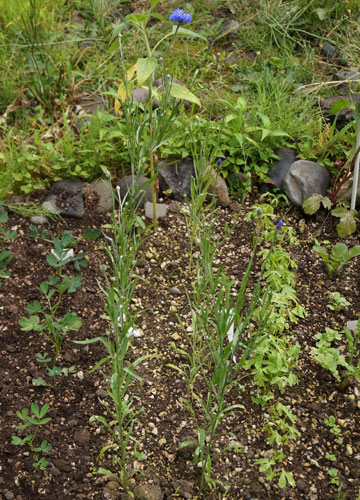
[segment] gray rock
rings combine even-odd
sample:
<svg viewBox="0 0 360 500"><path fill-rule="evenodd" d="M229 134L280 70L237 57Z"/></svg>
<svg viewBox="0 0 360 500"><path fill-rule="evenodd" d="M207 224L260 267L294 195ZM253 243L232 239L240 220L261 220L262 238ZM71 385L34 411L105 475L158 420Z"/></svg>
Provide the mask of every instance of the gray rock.
<svg viewBox="0 0 360 500"><path fill-rule="evenodd" d="M166 217L167 213L167 206L166 204L156 203L156 219L158 219ZM150 219L153 219L153 203L149 201L148 200L145 204L145 216Z"/></svg>
<svg viewBox="0 0 360 500"><path fill-rule="evenodd" d="M321 53L323 56L330 57L330 58L333 57L336 51L336 47L332 45L327 42L323 42L321 48Z"/></svg>
<svg viewBox="0 0 360 500"><path fill-rule="evenodd" d="M164 495L161 489L158 485L147 483L136 486L134 489L134 496L135 500L162 500Z"/></svg>
<svg viewBox="0 0 360 500"><path fill-rule="evenodd" d="M95 95L91 95L83 94L80 99L76 103L77 107L77 111L80 119L76 121L77 127L81 128L83 124L89 122L91 119L91 117L97 115L98 111L107 111L107 106L101 97Z"/></svg>
<svg viewBox="0 0 360 500"><path fill-rule="evenodd" d="M346 326L350 331L355 332L357 330L358 324L358 320L349 320L348 322L347 320Z"/></svg>
<svg viewBox="0 0 360 500"><path fill-rule="evenodd" d="M48 220L45 216L39 215L34 215L30 217L31 224L32 223L38 225L46 224L48 221Z"/></svg>
<svg viewBox="0 0 360 500"><path fill-rule="evenodd" d="M135 102L145 105L147 102L149 98L149 91L146 87L140 87L133 90L132 95L132 100ZM160 106L159 100L155 99L153 101L153 108L156 108Z"/></svg>
<svg viewBox="0 0 360 500"><path fill-rule="evenodd" d="M190 199L191 195L191 180L195 173L192 158L183 158L185 159L175 160L170 159L162 161L157 164L158 177L159 181L159 188L161 192L171 190L171 198L172 198L178 201L183 201L185 196Z"/></svg>
<svg viewBox="0 0 360 500"><path fill-rule="evenodd" d="M227 36L231 34L232 35L238 35L240 31L240 24L238 21L229 19L225 19L222 24L220 33L218 38Z"/></svg>
<svg viewBox="0 0 360 500"><path fill-rule="evenodd" d="M279 156L279 160L276 161L268 171L268 176L273 182L276 187L280 188L282 182L284 177L287 173L292 165L297 159L295 150L287 147L279 148L274 150L274 153Z"/></svg>
<svg viewBox="0 0 360 500"><path fill-rule="evenodd" d="M98 213L105 213L111 210L113 206L112 193L112 186L110 181L106 179L101 179L91 183L91 187L98 197L98 200L96 209Z"/></svg>
<svg viewBox="0 0 360 500"><path fill-rule="evenodd" d="M330 181L330 174L326 168L314 162L306 160L296 160L291 166L284 178L281 187L282 189L293 203L298 206L302 206L303 202L308 198L314 194L318 194L325 195Z"/></svg>
<svg viewBox="0 0 360 500"><path fill-rule="evenodd" d="M352 194L352 188L353 182L349 181L345 183L344 184L337 194L336 199L351 202ZM356 196L356 202L355 204L356 208L360 208L360 184L358 184Z"/></svg>
<svg viewBox="0 0 360 500"><path fill-rule="evenodd" d="M334 75L334 80L337 81L342 81L345 83L338 85L340 86L336 87L344 91L349 91L349 83L354 82L354 86L359 83L358 80L360 80L360 73L353 71L340 71Z"/></svg>
<svg viewBox="0 0 360 500"><path fill-rule="evenodd" d="M146 201L152 201L152 187L150 182L148 178L141 176L137 178L137 177L133 175L129 175L121 179L118 185L120 192L120 198L122 201L128 199L129 192L132 188L134 181L139 186L137 194L134 201L135 208L143 208Z"/></svg>
<svg viewBox="0 0 360 500"><path fill-rule="evenodd" d="M56 212L63 217L69 217L80 218L84 216L84 203L82 189L83 183L79 180L62 180L54 183L51 187L48 195L42 205L48 210Z"/></svg>
<svg viewBox="0 0 360 500"><path fill-rule="evenodd" d="M347 99L351 103L353 102L355 106L360 100L360 94L352 93L347 96L339 95L324 99L320 100L320 105L325 115L329 116L332 121L335 117L329 114L330 110L334 103L341 99ZM345 125L353 120L353 110L349 108L344 108L337 113L337 118L336 127L339 129L343 128Z"/></svg>
<svg viewBox="0 0 360 500"><path fill-rule="evenodd" d="M209 172L213 180L208 189L209 194L216 197L216 203L221 206L225 208L230 205L230 200L227 186L225 180L212 168L214 167L209 167L206 172L206 176Z"/></svg>

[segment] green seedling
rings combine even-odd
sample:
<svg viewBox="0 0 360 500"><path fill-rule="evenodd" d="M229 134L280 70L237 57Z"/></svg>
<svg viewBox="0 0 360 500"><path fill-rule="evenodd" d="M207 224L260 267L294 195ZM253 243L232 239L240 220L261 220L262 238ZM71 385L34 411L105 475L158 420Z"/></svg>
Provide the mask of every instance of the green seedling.
<svg viewBox="0 0 360 500"><path fill-rule="evenodd" d="M80 252L77 256L74 253L73 247L77 241L70 231L65 231L63 237L59 238L52 237L52 241L54 248L51 253L47 255L46 259L48 264L56 269L59 276L61 276L63 267L70 262L73 263L76 270L79 271L88 265L84 252Z"/></svg>
<svg viewBox="0 0 360 500"><path fill-rule="evenodd" d="M339 369L344 372L346 377L355 377L358 381L360 377L359 342L360 338L360 321L358 319L356 331L351 331L348 327L343 328L347 342L347 351L345 355L340 353L338 348L332 346L332 342L342 340L343 336L338 331L326 328L325 333L319 333L314 337L318 340L315 347L312 348L314 359L317 362L324 368L330 371L336 380L340 382L344 378L340 376Z"/></svg>
<svg viewBox="0 0 360 500"><path fill-rule="evenodd" d="M43 470L47 467L48 461L39 455L48 453L53 447L44 439L39 446L35 447L34 442L37 434L40 427L46 424L52 420L50 417L45 417L49 409L49 404L47 403L43 405L41 409L39 407L36 403L32 403L30 408L32 415L29 415L29 411L26 407L21 411L17 410L16 414L22 423L16 427L20 430L25 430L26 435L23 439L13 434L11 444L18 446L28 446L34 454L33 456L35 461L32 465L36 468ZM34 428L33 432L30 432L30 428Z"/></svg>
<svg viewBox="0 0 360 500"><path fill-rule="evenodd" d="M66 377L76 372L75 366L61 368L61 367L55 365L53 366L49 366L52 360L46 351L45 353L36 353L36 361L41 364L45 364L46 371L49 377ZM54 390L60 382L62 378L59 378L56 382L48 384L45 380L41 377L31 379L34 386L51 386Z"/></svg>
<svg viewBox="0 0 360 500"><path fill-rule="evenodd" d="M329 242L325 241L321 245L316 239L314 244L313 249L324 261L329 278L331 279L342 270L345 265L352 259L360 254L360 245L355 245L350 249L343 243L336 243L331 249L330 246L331 246Z"/></svg>
<svg viewBox="0 0 360 500"><path fill-rule="evenodd" d="M45 299L45 305L43 305L37 300L27 306L27 310L29 317L21 317L19 321L22 331L37 331L43 334L47 339L55 347L55 355L53 359L53 368L55 365L58 357L65 337L69 332L78 330L82 324L82 320L77 316L75 312L68 312L61 318L56 317L57 310L60 304L62 296L66 293L74 293L80 285L81 281L81 276L71 277L66 277L60 281L58 277L49 276L48 280L41 283L39 288Z"/></svg>
<svg viewBox="0 0 360 500"><path fill-rule="evenodd" d="M328 427L331 433L337 438L336 441L339 445L343 443L342 432L341 428L337 425L335 417L331 415L330 417L326 417L324 420L324 424Z"/></svg>
<svg viewBox="0 0 360 500"><path fill-rule="evenodd" d="M5 245L7 241L16 238L18 234L16 231L8 231L5 226L5 225L8 220L8 214L4 209L2 212L1 203L0 204L0 234L1 238L0 243L0 287L3 282L1 278L9 277L10 273L10 270L6 269L12 260L14 256L8 252L4 249L2 249Z"/></svg>
<svg viewBox="0 0 360 500"><path fill-rule="evenodd" d="M345 299L339 292L329 292L330 299L330 303L326 306L330 309L335 311L339 311L343 308L347 307L351 303Z"/></svg>

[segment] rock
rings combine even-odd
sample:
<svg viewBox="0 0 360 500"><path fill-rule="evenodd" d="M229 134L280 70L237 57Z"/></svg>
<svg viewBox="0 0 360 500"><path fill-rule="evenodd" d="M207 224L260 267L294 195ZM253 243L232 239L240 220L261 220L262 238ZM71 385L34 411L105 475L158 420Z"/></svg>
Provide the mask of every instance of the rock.
<svg viewBox="0 0 360 500"><path fill-rule="evenodd" d="M176 296L180 296L183 295L183 292L179 289L176 287L170 287L168 291L170 295Z"/></svg>
<svg viewBox="0 0 360 500"><path fill-rule="evenodd" d="M120 490L119 489L119 483L116 481L109 481L105 486L103 490L102 497L105 500L120 500L122 494Z"/></svg>
<svg viewBox="0 0 360 500"><path fill-rule="evenodd" d="M189 481L180 479L173 482L174 490L177 494L185 498L186 499L191 499L193 496L193 483Z"/></svg>
<svg viewBox="0 0 360 500"><path fill-rule="evenodd" d="M329 171L324 167L314 162L306 160L296 160L291 166L284 178L281 187L282 189L293 203L298 206L302 206L303 202L308 198L314 194L326 195L330 179Z"/></svg>
<svg viewBox="0 0 360 500"><path fill-rule="evenodd" d="M273 182L276 187L280 188L282 182L284 177L287 173L291 166L297 159L295 150L287 147L274 149L274 153L280 158L271 167L268 172L268 176Z"/></svg>
<svg viewBox="0 0 360 500"><path fill-rule="evenodd" d="M38 225L46 224L48 221L48 220L45 216L39 215L34 215L30 217L31 224L32 223Z"/></svg>
<svg viewBox="0 0 360 500"><path fill-rule="evenodd" d="M323 42L321 48L321 55L328 57L333 57L336 51L336 47L332 45L327 42Z"/></svg>
<svg viewBox="0 0 360 500"><path fill-rule="evenodd" d="M347 182L346 182L339 191L335 199L351 202L352 194L352 182L351 180ZM358 184L358 186L356 196L356 202L355 204L356 208L360 208L360 184Z"/></svg>
<svg viewBox="0 0 360 500"><path fill-rule="evenodd" d="M127 200L129 196L128 194L134 182L140 187L134 201L135 208L139 208L137 207L143 208L146 201L152 201L152 187L150 182L148 178L141 176L137 178L135 175L130 175L121 179L118 185L119 186L120 196L121 201Z"/></svg>
<svg viewBox="0 0 360 500"><path fill-rule="evenodd" d="M98 197L97 205L96 210L99 213L105 213L112 210L113 205L112 194L112 186L110 181L106 179L99 179L91 184L91 187Z"/></svg>
<svg viewBox="0 0 360 500"><path fill-rule="evenodd" d="M161 489L158 485L147 483L136 486L134 489L134 496L135 500L162 500L164 495Z"/></svg>
<svg viewBox="0 0 360 500"><path fill-rule="evenodd" d="M171 191L170 197L178 201L184 201L184 197L191 198L191 180L195 173L193 161L190 157L178 160L170 159L159 162L156 167L157 167L159 183L160 192Z"/></svg>
<svg viewBox="0 0 360 500"><path fill-rule="evenodd" d="M74 438L75 444L77 444L81 446L86 446L89 442L90 438L90 434L88 430L86 429L80 429L74 433Z"/></svg>
<svg viewBox="0 0 360 500"><path fill-rule="evenodd" d="M192 460L196 449L197 447L197 441L195 437L190 435L186 435L182 440L182 442L190 441L194 442L193 443L183 448L178 449L177 453L179 458L182 459L188 460Z"/></svg>
<svg viewBox="0 0 360 500"><path fill-rule="evenodd" d="M352 93L347 96L339 95L324 99L320 100L320 105L325 115L329 117L329 119L333 120L335 116L330 114L330 110L334 103L341 99L346 99L351 103L353 102L355 106L360 100L360 94ZM344 108L336 114L337 120L336 124L336 128L339 129L343 128L345 125L353 120L353 110L350 108Z"/></svg>
<svg viewBox="0 0 360 500"><path fill-rule="evenodd" d="M357 329L358 320L349 320L348 322L347 320L346 326L350 331L355 332Z"/></svg>
<svg viewBox="0 0 360 500"><path fill-rule="evenodd" d="M167 213L167 205L165 204L156 203L156 219L158 219L166 217ZM150 219L153 219L153 203L149 201L148 200L145 204L145 216Z"/></svg>
<svg viewBox="0 0 360 500"><path fill-rule="evenodd" d="M218 38L221 38L227 36L231 34L236 36L239 34L240 30L240 24L238 21L229 19L225 19L222 24L221 26L221 30L219 35Z"/></svg>
<svg viewBox="0 0 360 500"><path fill-rule="evenodd" d="M337 88L341 89L339 90L349 91L351 84L352 81L354 81L353 85L357 85L359 83L360 77L360 73L353 71L341 71L337 73L336 73L333 78L336 81L343 81L344 83L339 85Z"/></svg>
<svg viewBox="0 0 360 500"><path fill-rule="evenodd" d="M215 171L213 167L209 167L206 171L205 176L206 178L208 173L214 179L210 185L208 189L208 194L216 196L216 203L221 206L225 208L230 205L230 200L227 186L225 180Z"/></svg>
<svg viewBox="0 0 360 500"><path fill-rule="evenodd" d="M147 102L149 98L149 90L145 87L140 87L133 90L132 95L132 100L141 104L145 105ZM158 100L154 98L153 103L153 108L156 108L160 106L160 104Z"/></svg>
<svg viewBox="0 0 360 500"><path fill-rule="evenodd" d="M48 195L42 205L45 208L50 211L56 212L63 217L69 217L80 218L84 216L84 204L82 190L83 183L79 180L64 180L56 182L52 185Z"/></svg>
<svg viewBox="0 0 360 500"><path fill-rule="evenodd" d="M76 103L76 110L81 119L76 122L77 127L81 128L83 124L90 121L92 116L97 115L98 111L107 111L107 104L103 101L101 97L95 95L91 95L84 93ZM81 116L83 115L91 115L89 116Z"/></svg>

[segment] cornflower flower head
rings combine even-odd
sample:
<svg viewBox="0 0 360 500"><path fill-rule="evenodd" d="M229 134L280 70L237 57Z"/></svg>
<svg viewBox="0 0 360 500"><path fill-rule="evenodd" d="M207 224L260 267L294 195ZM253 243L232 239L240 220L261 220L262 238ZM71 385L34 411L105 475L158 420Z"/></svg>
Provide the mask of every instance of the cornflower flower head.
<svg viewBox="0 0 360 500"><path fill-rule="evenodd" d="M218 158L217 161L217 165L220 166L223 160L221 159L223 158Z"/></svg>
<svg viewBox="0 0 360 500"><path fill-rule="evenodd" d="M281 220L277 223L276 228L277 230L281 230L284 225L284 222Z"/></svg>
<svg viewBox="0 0 360 500"><path fill-rule="evenodd" d="M170 14L169 20L174 22L183 23L190 23L192 20L192 15L183 11L183 9L175 9L171 15Z"/></svg>
<svg viewBox="0 0 360 500"><path fill-rule="evenodd" d="M262 215L262 211L259 207L257 210L258 217L259 216L261 216Z"/></svg>

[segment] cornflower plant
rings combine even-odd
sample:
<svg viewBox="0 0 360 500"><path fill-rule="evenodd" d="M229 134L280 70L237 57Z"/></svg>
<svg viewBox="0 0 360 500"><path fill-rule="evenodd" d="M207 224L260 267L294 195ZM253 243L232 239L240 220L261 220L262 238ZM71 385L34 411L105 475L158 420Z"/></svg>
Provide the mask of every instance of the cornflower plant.
<svg viewBox="0 0 360 500"><path fill-rule="evenodd" d="M100 459L108 451L114 450L112 465L119 469L118 473L114 473L106 467L99 467L96 472L116 479L126 491L128 490L129 470L129 465L132 460L139 460L146 459L146 455L137 451L137 442L133 435L133 428L137 420L138 415L145 410L142 406L137 406L137 398L128 394L130 384L135 381L142 382L141 378L136 372L136 366L153 355L139 357L130 364L127 360L128 351L131 347L131 342L136 332L134 325L136 318L131 308L131 303L135 296L138 279L136 273L139 247L146 232L146 228L142 220L136 213L136 199L138 199L140 187L133 183L126 198L120 198L119 189L113 197L115 207L115 198L119 206L118 211L113 211L112 224L104 227L111 230L111 234L104 233L106 241L103 245L111 266L102 265L102 269L104 273L106 285L99 285L105 297L105 307L110 328L104 336L75 342L81 344L87 344L95 342L100 342L106 347L107 355L95 364L90 373L102 367L107 365L110 370L110 375L104 374L107 385L107 395L111 402L104 399L100 401L110 416L110 420L103 416L92 416L89 423L97 422L105 427L112 437L113 442L103 447L100 452ZM117 423L115 428L111 422Z"/></svg>
<svg viewBox="0 0 360 500"><path fill-rule="evenodd" d="M189 352L173 345L174 349L187 358L187 366L181 367L172 364L168 365L178 371L185 381L187 388L187 396L181 399L181 403L187 408L193 420L196 431L196 439L182 442L180 448L195 445L194 463L201 467L200 496L204 494L205 486L215 489L217 485L228 487L212 475L212 465L219 455L229 449L240 451L241 447L236 443L230 443L218 451L214 452L214 444L219 436L219 427L222 421L236 411L242 408L241 404L227 404L227 395L233 387L242 388L240 384L242 376L241 371L247 359L256 347L258 341L252 326L254 311L261 304L262 315L258 319L256 328L260 332L264 332L270 315L270 297L265 295L261 296L260 280L255 287L250 304L245 308L245 297L249 278L258 245L262 238L260 232L255 229L251 256L239 290L234 294L235 283L228 276L222 267L214 272L214 261L220 241L213 241L214 226L216 222L214 211L214 202L210 203L207 214L204 204L209 184L203 174L208 170L208 162L204 161L196 166L199 175L193 180L193 194L197 193L198 199L193 195L188 212L188 234L197 239L198 248L192 294L188 296L192 322L190 335L185 325L183 327L189 338Z"/></svg>
<svg viewBox="0 0 360 500"><path fill-rule="evenodd" d="M177 34L206 39L201 35L180 27L181 23L190 23L192 19L191 14L184 13L183 9L176 9L170 16L169 20L177 24L152 47L151 46L146 28L152 16L163 22L168 22L162 15L153 11L160 0L151 0L149 9L144 13L133 13L127 16L124 21L116 30L114 34L118 33L121 61L121 83L117 91L115 102L115 112L124 116L126 133L125 134L131 161L132 174L136 176L142 175L145 171L146 166L149 166L150 174L152 180L153 206L153 218L156 222L156 188L155 184L156 172L154 159L155 151L167 141L171 134L171 128L175 120L182 100L184 99L200 106L200 101L190 90L176 82L166 71L164 64L164 57L171 48L174 39ZM131 35L128 33L122 34L128 26L135 28L142 37L145 46L146 56L138 58L135 64L127 70L124 54L124 45ZM135 102L133 92L136 87L148 90L144 107ZM161 44L170 37L171 41L159 60L155 55L159 53ZM155 73L159 70L162 77L155 81Z"/></svg>

